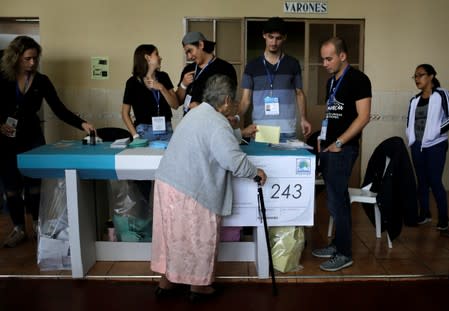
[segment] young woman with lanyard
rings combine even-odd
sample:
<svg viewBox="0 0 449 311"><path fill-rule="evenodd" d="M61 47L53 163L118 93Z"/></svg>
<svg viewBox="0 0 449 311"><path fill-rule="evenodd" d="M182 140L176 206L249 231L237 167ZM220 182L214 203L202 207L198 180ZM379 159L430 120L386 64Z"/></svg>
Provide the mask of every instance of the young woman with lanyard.
<svg viewBox="0 0 449 311"><path fill-rule="evenodd" d="M237 84L237 76L234 67L229 63L216 57L213 53L216 42L208 41L202 33L198 32L189 32L184 37L182 41L187 60L192 62L183 69L176 93L180 102L183 103L184 113L197 106L203 101L203 94L206 82L208 78L216 74L222 74L231 78Z"/></svg>
<svg viewBox="0 0 449 311"><path fill-rule="evenodd" d="M177 109L180 104L173 89L173 85L167 73L160 70L162 58L159 55L158 49L154 45L148 44L144 44L137 47L134 53L133 75L127 80L126 85L121 113L123 120L129 131L134 138L144 138L150 141L160 140L161 141L168 141L173 133L171 122L172 114L171 108ZM135 120L133 121L131 115L131 108L133 112Z"/></svg>
<svg viewBox="0 0 449 311"><path fill-rule="evenodd" d="M154 45L148 44L144 44L137 47L134 53L133 75L127 80L126 85L121 113L123 121L134 139L141 138L147 139L150 141L161 141L165 143L169 141L173 133L173 129L171 123L172 113L171 108L177 109L179 105L177 97L173 89L173 85L167 73L160 70L162 58L159 55L158 49ZM135 183L146 201L150 199L151 181L136 181ZM131 108L133 112L135 120L133 121L131 114Z"/></svg>

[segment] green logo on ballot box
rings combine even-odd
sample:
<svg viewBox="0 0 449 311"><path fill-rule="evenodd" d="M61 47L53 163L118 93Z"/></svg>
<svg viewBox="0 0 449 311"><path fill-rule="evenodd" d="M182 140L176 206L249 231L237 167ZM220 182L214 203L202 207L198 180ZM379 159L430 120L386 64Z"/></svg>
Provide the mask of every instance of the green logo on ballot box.
<svg viewBox="0 0 449 311"><path fill-rule="evenodd" d="M310 175L312 167L310 158L297 158L296 161L296 174L299 175Z"/></svg>

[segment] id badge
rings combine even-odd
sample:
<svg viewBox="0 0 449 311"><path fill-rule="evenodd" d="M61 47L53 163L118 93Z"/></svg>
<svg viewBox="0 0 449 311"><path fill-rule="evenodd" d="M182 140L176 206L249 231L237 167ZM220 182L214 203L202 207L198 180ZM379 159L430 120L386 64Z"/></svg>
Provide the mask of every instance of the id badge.
<svg viewBox="0 0 449 311"><path fill-rule="evenodd" d="M188 94L188 96L187 94L184 100L183 106L184 112L187 112L189 110L189 106L192 98L192 96Z"/></svg>
<svg viewBox="0 0 449 311"><path fill-rule="evenodd" d="M322 121L322 125L320 134L319 139L322 140L326 140L327 128L328 124L328 120L327 118Z"/></svg>
<svg viewBox="0 0 449 311"><path fill-rule="evenodd" d="M165 117L161 116L163 117L152 117L152 128L153 132L165 132L166 130L166 128Z"/></svg>
<svg viewBox="0 0 449 311"><path fill-rule="evenodd" d="M272 97L268 96L264 98L264 107L265 115L279 115L279 98L277 97Z"/></svg>
<svg viewBox="0 0 449 311"><path fill-rule="evenodd" d="M16 132L15 128L17 127L18 120L14 118L10 117L8 117L6 123L7 124L15 129L14 130L10 135L7 136L12 137L16 137Z"/></svg>

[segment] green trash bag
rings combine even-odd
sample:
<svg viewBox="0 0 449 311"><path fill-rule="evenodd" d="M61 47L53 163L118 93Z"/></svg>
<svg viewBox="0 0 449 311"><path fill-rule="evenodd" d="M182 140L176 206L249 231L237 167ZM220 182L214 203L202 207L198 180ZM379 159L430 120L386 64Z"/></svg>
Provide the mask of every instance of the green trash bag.
<svg viewBox="0 0 449 311"><path fill-rule="evenodd" d="M117 215L113 215L113 221L118 241L127 242L151 242L152 238L152 223L151 219L143 219L134 217L130 215L124 216L115 214Z"/></svg>
<svg viewBox="0 0 449 311"><path fill-rule="evenodd" d="M270 243L274 269L281 272L288 272L301 270L303 268L300 264L301 255L304 248L305 239L304 232L304 227L292 226L283 226L279 227L270 227L269 230Z"/></svg>
<svg viewBox="0 0 449 311"><path fill-rule="evenodd" d="M137 182L124 180L111 180L108 184L110 210L112 210L112 220L116 236L118 241L127 242L150 242L152 239L152 205L145 196L143 191L140 190ZM150 192L151 182L143 185L148 187L148 193Z"/></svg>

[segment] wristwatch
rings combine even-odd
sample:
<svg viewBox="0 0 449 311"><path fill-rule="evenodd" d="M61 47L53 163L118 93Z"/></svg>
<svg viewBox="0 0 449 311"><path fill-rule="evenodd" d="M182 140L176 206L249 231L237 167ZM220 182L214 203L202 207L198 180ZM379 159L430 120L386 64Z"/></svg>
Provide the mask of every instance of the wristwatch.
<svg viewBox="0 0 449 311"><path fill-rule="evenodd" d="M341 140L337 139L335 143L335 144L337 148L342 148L343 144Z"/></svg>

